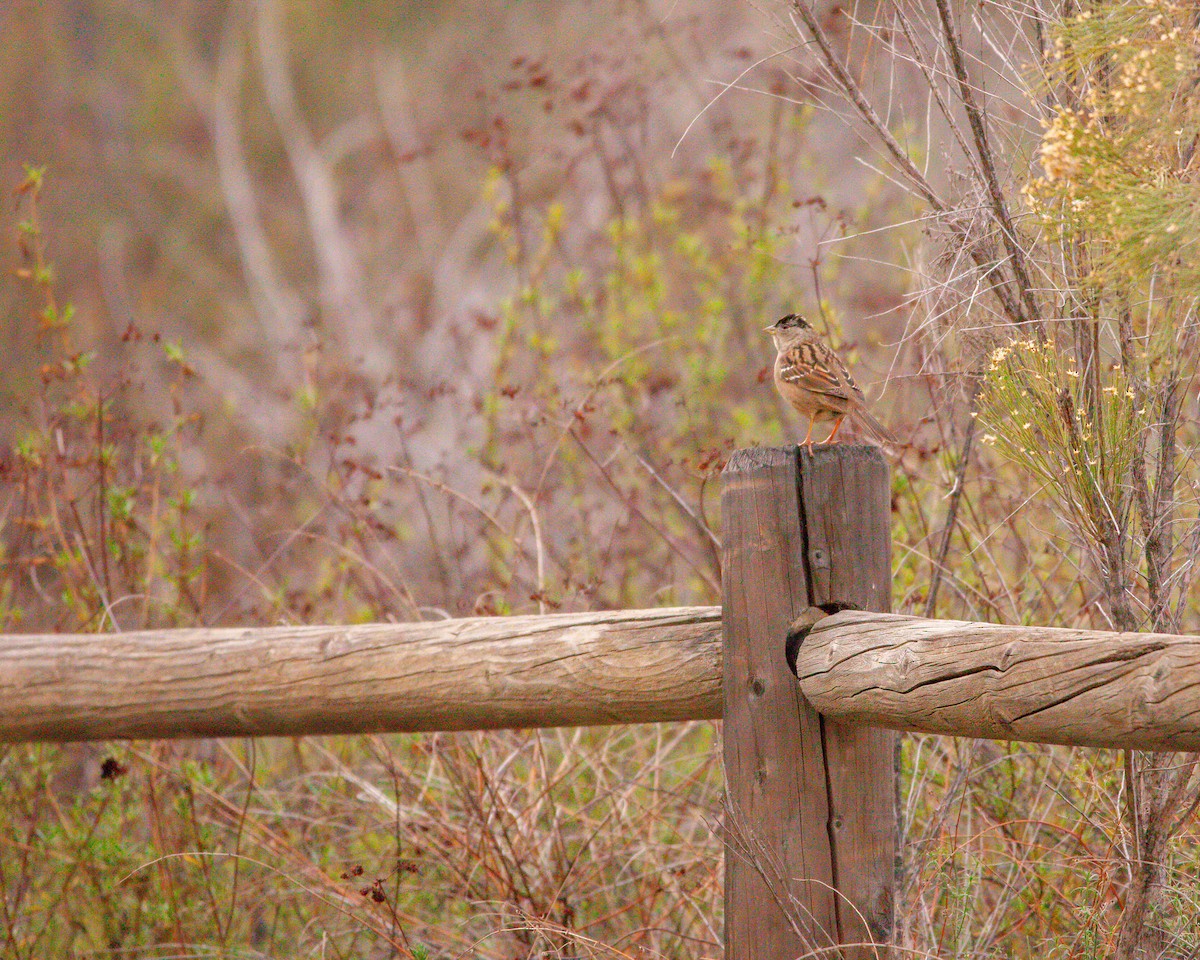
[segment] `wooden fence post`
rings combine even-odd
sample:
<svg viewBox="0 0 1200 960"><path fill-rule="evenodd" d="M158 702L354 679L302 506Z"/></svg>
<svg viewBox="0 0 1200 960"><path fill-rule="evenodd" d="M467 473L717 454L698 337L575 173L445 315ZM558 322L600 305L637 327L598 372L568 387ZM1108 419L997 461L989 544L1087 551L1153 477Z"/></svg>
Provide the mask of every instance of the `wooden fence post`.
<svg viewBox="0 0 1200 960"><path fill-rule="evenodd" d="M845 957L877 957L883 952L866 944L886 944L892 932L896 837L894 734L880 729L844 724L820 717L805 700L785 658L786 635L793 620L809 606L835 604L880 612L890 610L890 473L880 451L874 447L835 445L815 448L757 448L736 452L725 469L723 497L724 749L726 784L725 957L729 960L785 960L837 946Z"/></svg>

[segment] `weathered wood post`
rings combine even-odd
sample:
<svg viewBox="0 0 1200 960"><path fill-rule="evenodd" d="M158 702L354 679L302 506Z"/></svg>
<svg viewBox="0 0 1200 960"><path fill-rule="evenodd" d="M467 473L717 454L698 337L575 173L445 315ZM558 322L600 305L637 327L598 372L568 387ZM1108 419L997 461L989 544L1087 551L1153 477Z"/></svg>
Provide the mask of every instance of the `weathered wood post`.
<svg viewBox="0 0 1200 960"><path fill-rule="evenodd" d="M789 624L809 606L833 604L880 612L890 610L890 473L880 451L874 447L835 445L814 448L758 448L736 452L725 469L723 498L724 754L727 787L725 905L726 960L789 960L811 951L839 947L844 957L876 957L891 935L895 878L894 734L878 729L825 720L804 699L784 653Z"/></svg>

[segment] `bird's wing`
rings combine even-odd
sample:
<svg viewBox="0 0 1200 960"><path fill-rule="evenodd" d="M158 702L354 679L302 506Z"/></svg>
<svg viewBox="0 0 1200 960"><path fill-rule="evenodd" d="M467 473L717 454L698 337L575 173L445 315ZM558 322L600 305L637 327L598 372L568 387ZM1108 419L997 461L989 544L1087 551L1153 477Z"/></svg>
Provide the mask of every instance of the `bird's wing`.
<svg viewBox="0 0 1200 960"><path fill-rule="evenodd" d="M863 401L863 395L840 358L817 342L808 342L792 346L781 358L778 373L780 379L812 393L824 395L845 401Z"/></svg>

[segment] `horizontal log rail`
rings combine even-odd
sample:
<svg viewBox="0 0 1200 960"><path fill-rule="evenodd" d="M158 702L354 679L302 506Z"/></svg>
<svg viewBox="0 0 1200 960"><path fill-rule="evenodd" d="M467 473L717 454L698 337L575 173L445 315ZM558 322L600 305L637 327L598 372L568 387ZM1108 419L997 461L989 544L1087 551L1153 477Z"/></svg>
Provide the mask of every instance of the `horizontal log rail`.
<svg viewBox="0 0 1200 960"><path fill-rule="evenodd" d="M0 635L0 742L441 731L715 719L722 716L721 608L699 607L392 624L167 630L103 635ZM916 732L1094 747L1200 751L1200 637L999 625L850 611L825 616L818 611L800 621L790 643L803 696L826 717Z"/></svg>
<svg viewBox="0 0 1200 960"><path fill-rule="evenodd" d="M1144 633L1123 633L926 619L884 614L846 611L821 619L801 617L791 642L802 692L818 712L833 718L917 732L1067 745L1169 751L1200 751L1200 637Z"/></svg>
<svg viewBox="0 0 1200 960"><path fill-rule="evenodd" d="M10 635L0 637L0 742L441 731L519 727L544 727L717 718L722 713L720 609L700 607L352 626L192 629L85 635Z"/></svg>

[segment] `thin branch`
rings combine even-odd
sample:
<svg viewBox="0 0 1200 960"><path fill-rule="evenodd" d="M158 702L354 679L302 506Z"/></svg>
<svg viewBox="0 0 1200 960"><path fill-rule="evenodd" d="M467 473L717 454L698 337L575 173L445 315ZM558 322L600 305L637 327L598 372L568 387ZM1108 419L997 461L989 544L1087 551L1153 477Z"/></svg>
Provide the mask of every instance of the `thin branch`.
<svg viewBox="0 0 1200 960"><path fill-rule="evenodd" d="M935 0L960 95L973 134L979 163L983 173L994 215L999 223L1004 244L1010 258L1024 310L1022 320L1035 321L1041 317L1033 294L1024 252L1017 241L1016 232L996 173L993 153L988 139L986 119L977 103L963 62L961 46L955 32L948 0ZM1037 334L1040 340L1045 335L1039 328Z"/></svg>
<svg viewBox="0 0 1200 960"><path fill-rule="evenodd" d="M860 86L833 48L827 35L805 0L793 0L792 9L803 21L820 49L824 64L834 81L862 118L881 140L894 161L913 188L936 212L942 215L944 228L968 250L977 267L989 273L995 268L970 236L968 226L954 216L954 212L936 192L866 98ZM1012 322L1020 324L1029 319L1008 287L1007 278L997 278L991 282L991 288L1001 303L1005 313Z"/></svg>
<svg viewBox="0 0 1200 960"><path fill-rule="evenodd" d="M923 616L933 617L941 581L954 531L956 527L959 506L964 494L965 476L969 467L978 421L975 414L982 381L976 379L970 402L966 431L959 457L959 461L953 485L949 495L949 502L940 544L932 565L931 582Z"/></svg>
<svg viewBox="0 0 1200 960"><path fill-rule="evenodd" d="M801 0L794 0L792 7L803 21L820 49L826 66L844 95L849 99L863 119L883 142L897 164L913 186L933 209L941 213L948 212L947 204L939 197L928 181L921 173L909 155L878 115L858 84L833 48L828 37L807 4Z"/></svg>

